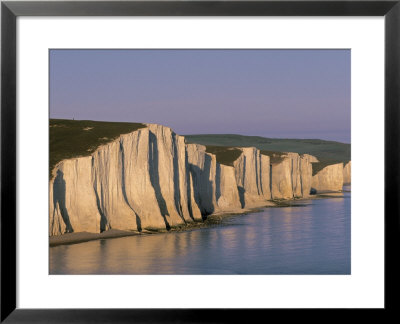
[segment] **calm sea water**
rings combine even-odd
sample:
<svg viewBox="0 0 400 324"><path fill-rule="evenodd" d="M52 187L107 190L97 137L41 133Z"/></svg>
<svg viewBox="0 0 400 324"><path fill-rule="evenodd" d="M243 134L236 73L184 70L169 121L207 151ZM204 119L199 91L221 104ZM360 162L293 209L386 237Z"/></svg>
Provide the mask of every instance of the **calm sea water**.
<svg viewBox="0 0 400 324"><path fill-rule="evenodd" d="M305 200L297 202L297 206L281 208L269 208L257 213L225 217L221 225L187 231L144 236L133 236L121 238L100 240L77 244L60 246L50 248L50 274L57 274L350 274L351 269L350 264L350 210L351 204L350 193L346 192L343 197L314 200Z"/></svg>

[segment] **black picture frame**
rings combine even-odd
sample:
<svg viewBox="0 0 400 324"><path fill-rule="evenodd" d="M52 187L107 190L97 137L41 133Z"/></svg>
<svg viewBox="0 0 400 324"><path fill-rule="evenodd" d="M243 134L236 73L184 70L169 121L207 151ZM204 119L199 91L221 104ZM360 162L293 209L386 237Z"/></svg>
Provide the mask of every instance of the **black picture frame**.
<svg viewBox="0 0 400 324"><path fill-rule="evenodd" d="M20 16L385 16L385 22L385 259L385 310L375 310L380 314L396 311L399 278L398 269L395 264L399 254L399 233L400 229L399 212L399 164L400 146L399 139L400 117L399 111L400 95L400 0L390 1L269 1L104 1L100 2L78 1L2 1L1 6L1 318L1 322L10 323L82 323L175 322L181 323L218 322L236 322L243 314L250 321L269 316L266 312L275 312L279 310L209 309L41 309L16 309L16 189L16 62L16 19ZM295 310L299 314L309 314L309 312Z"/></svg>

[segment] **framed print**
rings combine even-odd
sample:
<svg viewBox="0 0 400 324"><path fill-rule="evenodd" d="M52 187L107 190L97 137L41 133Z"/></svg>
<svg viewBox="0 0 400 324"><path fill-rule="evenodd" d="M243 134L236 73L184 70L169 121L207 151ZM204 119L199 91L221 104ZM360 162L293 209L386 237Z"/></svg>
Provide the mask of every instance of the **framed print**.
<svg viewBox="0 0 400 324"><path fill-rule="evenodd" d="M1 320L7 322L232 322L239 313L249 316L264 315L270 309L365 309L394 310L397 278L393 264L398 251L399 53L399 1L210 1L153 1L99 2L61 1L35 2L6 1L2 2L1 247Z"/></svg>

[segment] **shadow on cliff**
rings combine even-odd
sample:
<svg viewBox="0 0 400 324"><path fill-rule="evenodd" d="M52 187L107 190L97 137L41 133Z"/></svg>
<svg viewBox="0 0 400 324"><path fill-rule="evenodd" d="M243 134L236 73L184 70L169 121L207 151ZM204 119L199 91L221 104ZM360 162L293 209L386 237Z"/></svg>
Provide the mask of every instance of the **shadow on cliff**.
<svg viewBox="0 0 400 324"><path fill-rule="evenodd" d="M187 193L188 208L189 212L189 216L194 220L193 212L192 199L191 200L192 194L192 190L190 177L191 175L190 169L190 165L188 161L188 154L186 150L185 151L185 166L187 171L186 173ZM194 190L194 184L193 186L193 190ZM194 192L193 191L193 196L194 196Z"/></svg>
<svg viewBox="0 0 400 324"><path fill-rule="evenodd" d="M245 206L245 189L243 187L239 186L237 186L238 190L239 198L241 206L241 208L244 208Z"/></svg>
<svg viewBox="0 0 400 324"><path fill-rule="evenodd" d="M66 226L66 232L68 233L73 232L73 229L71 225L69 215L67 209L65 205L66 193L66 183L63 177L63 173L61 170L57 170L57 174L54 180L53 187L53 204L54 208L53 215L53 220L55 215L57 204L58 204L61 215Z"/></svg>
<svg viewBox="0 0 400 324"><path fill-rule="evenodd" d="M218 202L218 201L221 196L221 167L219 163L216 163L216 168L215 185L216 186L215 188L216 202Z"/></svg>
<svg viewBox="0 0 400 324"><path fill-rule="evenodd" d="M204 167L203 169L193 164L189 164L190 171L192 175L193 182L194 196L195 201L199 208L202 215L204 221L207 217L207 216L213 213L215 209L213 203L213 185L211 181L210 182L211 164L212 160L210 156L205 155Z"/></svg>
<svg viewBox="0 0 400 324"><path fill-rule="evenodd" d="M130 209L131 209L135 216L137 229L140 233L142 231L142 227L140 218L131 205L128 200L126 192L125 183L125 155L122 142L120 142L121 172L121 184L122 192L125 202ZM105 217L103 218L104 215L101 212L98 204L99 211L101 215L101 227L105 228L105 225L107 221ZM97 192L95 189L96 195L96 199L98 199ZM103 231L102 228L101 231Z"/></svg>
<svg viewBox="0 0 400 324"><path fill-rule="evenodd" d="M178 160L179 159L177 147L176 138L173 134L172 137L172 143L174 155L173 158L173 168L174 176L173 174L174 190L174 199L175 207L184 223L186 223L186 222L183 216L182 208L181 204L180 183L180 172Z"/></svg>
<svg viewBox="0 0 400 324"><path fill-rule="evenodd" d="M98 176L97 174L94 178L93 184L93 188L95 195L97 208L100 215L100 232L102 232L106 230L111 229L111 227L108 223L107 219L103 211L104 207L102 206L97 187ZM103 198L103 188L100 184L101 195ZM94 158L92 158L92 169L96 169L94 167Z"/></svg>
<svg viewBox="0 0 400 324"><path fill-rule="evenodd" d="M239 198L241 206L241 208L244 208L245 206L245 191L244 187L243 187L245 183L246 177L246 156L243 156L243 162L242 179L242 184L243 186L237 186L238 190Z"/></svg>
<svg viewBox="0 0 400 324"><path fill-rule="evenodd" d="M102 232L108 229L109 225L105 216L102 209L99 197L96 186L96 184L95 182L93 186L96 199L96 203L98 211L100 215L100 232Z"/></svg>
<svg viewBox="0 0 400 324"><path fill-rule="evenodd" d="M272 192L272 164L270 164L269 171L269 186L270 194L270 198L273 199Z"/></svg>
<svg viewBox="0 0 400 324"><path fill-rule="evenodd" d="M157 137L151 132L149 132L149 166L150 180L155 192L156 198L167 230L170 230L171 227L166 217L170 215L169 214L165 200L162 195L160 186L158 170L158 156Z"/></svg>

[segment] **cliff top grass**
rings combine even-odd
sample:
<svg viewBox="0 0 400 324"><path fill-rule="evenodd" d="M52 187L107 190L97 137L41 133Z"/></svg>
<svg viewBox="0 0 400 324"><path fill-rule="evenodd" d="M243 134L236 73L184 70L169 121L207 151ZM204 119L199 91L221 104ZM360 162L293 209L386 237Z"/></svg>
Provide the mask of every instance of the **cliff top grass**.
<svg viewBox="0 0 400 324"><path fill-rule="evenodd" d="M206 152L216 155L216 159L218 163L229 166L233 166L233 162L237 159L238 159L242 152L242 151L236 148L232 147L220 146L206 145Z"/></svg>
<svg viewBox="0 0 400 324"><path fill-rule="evenodd" d="M114 140L120 136L137 130L147 126L141 123L115 122L110 122L83 120L49 119L49 126L50 158L49 165L50 179L52 176L52 171L56 164L62 160L71 158L91 155L98 147Z"/></svg>
<svg viewBox="0 0 400 324"><path fill-rule="evenodd" d="M283 161L284 158L286 154L284 152L272 151L264 150L260 150L260 153L264 155L266 155L270 157L270 163L273 164L277 164Z"/></svg>
<svg viewBox="0 0 400 324"><path fill-rule="evenodd" d="M231 134L201 134L199 135L185 135L186 141L188 143L195 143L205 145L225 146L236 147L255 147L260 150L276 152L295 152L301 154L309 154L317 157L320 162L325 161L332 164L341 162L345 163L351 159L351 145L349 144L332 141L328 141L317 139L284 139L268 138L257 136L247 136Z"/></svg>

